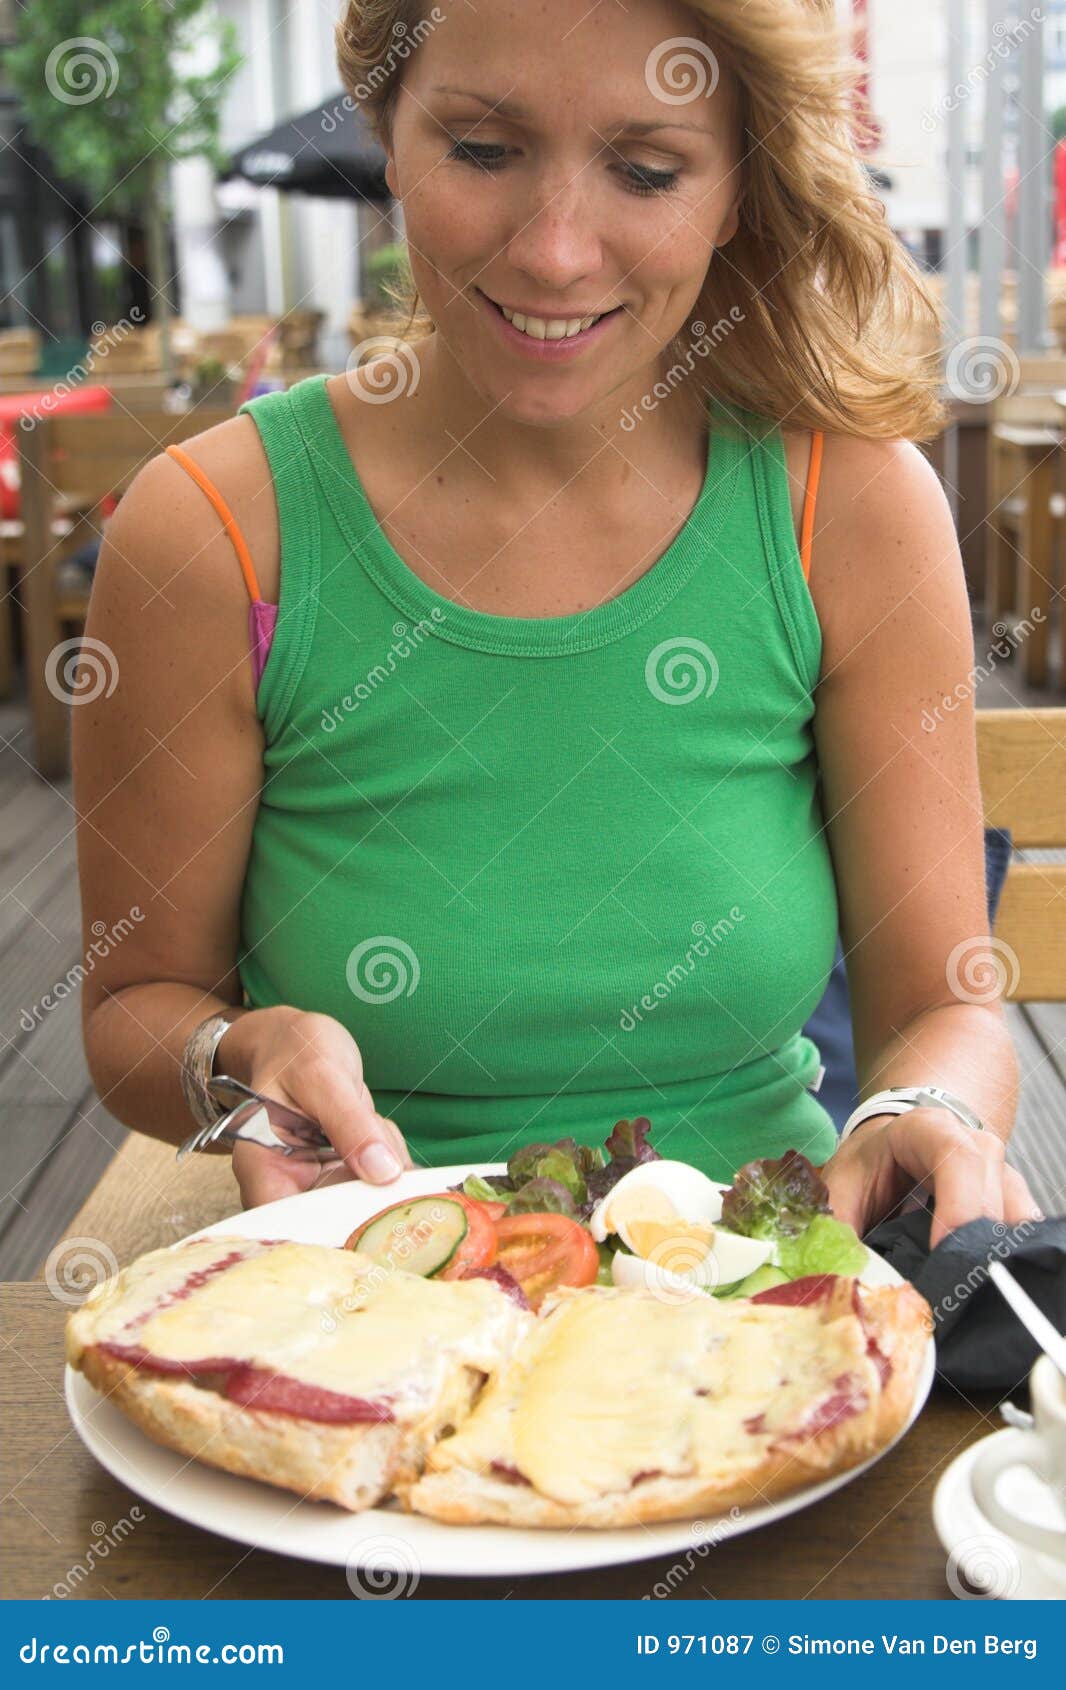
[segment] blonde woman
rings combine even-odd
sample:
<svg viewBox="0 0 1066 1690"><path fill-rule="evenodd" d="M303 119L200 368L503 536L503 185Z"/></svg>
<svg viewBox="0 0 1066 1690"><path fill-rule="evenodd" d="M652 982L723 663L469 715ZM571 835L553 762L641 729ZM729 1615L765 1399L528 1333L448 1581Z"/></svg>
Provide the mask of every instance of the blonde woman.
<svg viewBox="0 0 1066 1690"><path fill-rule="evenodd" d="M970 706L922 733L922 710L967 676L972 660L966 592L952 522L936 477L917 447L942 421L933 378L905 348L934 326L931 302L871 191L852 138L852 81L824 8L796 0L651 0L632 6L490 0L442 12L392 0L352 0L338 33L340 66L352 101L376 123L405 219L415 297L405 343L344 373L305 381L148 463L120 505L99 565L88 632L115 650L121 685L75 715L84 921L111 924L136 904L146 917L87 979L85 1033L94 1082L120 1119L174 1143L192 1131L213 1066L320 1120L338 1156L324 1173L242 1145L234 1161L246 1205L325 1179L392 1180L404 1164L485 1161L562 1133L599 1143L618 1116L650 1115L658 1149L727 1180L740 1162L795 1146L826 1167L836 1211L863 1229L917 1186L935 1195L934 1239L975 1215L1017 1221L1033 1203L1004 1154L1015 1105L1015 1061L998 1005L967 1001L953 960L985 934L981 817ZM910 1099L881 1099L841 1146L815 1092L819 1056L800 1031L823 991L840 923L847 954L863 1093L912 1088Z"/></svg>

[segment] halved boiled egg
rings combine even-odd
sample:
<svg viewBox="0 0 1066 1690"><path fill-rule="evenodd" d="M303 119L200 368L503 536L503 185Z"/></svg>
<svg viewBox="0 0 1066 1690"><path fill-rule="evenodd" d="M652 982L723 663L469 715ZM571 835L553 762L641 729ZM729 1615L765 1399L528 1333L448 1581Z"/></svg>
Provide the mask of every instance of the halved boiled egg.
<svg viewBox="0 0 1066 1690"><path fill-rule="evenodd" d="M600 1243L611 1233L617 1233L626 1245L637 1254L645 1254L632 1230L635 1223L639 1235L643 1223L649 1223L655 1235L649 1242L660 1242L662 1234L655 1229L664 1224L671 1230L674 1222L680 1235L685 1228L694 1228L709 1246L714 1234L714 1223L720 1219L723 1193L728 1188L717 1185L698 1170L683 1162L659 1160L639 1165L623 1176L594 1209L588 1224L593 1237Z"/></svg>
<svg viewBox="0 0 1066 1690"><path fill-rule="evenodd" d="M614 1232L632 1253L628 1258L620 1252L614 1258L612 1274L615 1284L643 1284L654 1290L667 1291L683 1288L711 1290L737 1282L771 1259L773 1243L725 1231L715 1224L720 1219L724 1186L717 1185L698 1170L681 1162L657 1161L638 1166L623 1177L594 1210L588 1226L598 1242Z"/></svg>
<svg viewBox="0 0 1066 1690"><path fill-rule="evenodd" d="M664 1295L684 1291L710 1292L736 1284L772 1259L773 1247L770 1242L730 1233L717 1228L711 1248L701 1256L685 1255L680 1247L656 1248L648 1257L617 1251L612 1258L612 1278L615 1285L643 1287Z"/></svg>

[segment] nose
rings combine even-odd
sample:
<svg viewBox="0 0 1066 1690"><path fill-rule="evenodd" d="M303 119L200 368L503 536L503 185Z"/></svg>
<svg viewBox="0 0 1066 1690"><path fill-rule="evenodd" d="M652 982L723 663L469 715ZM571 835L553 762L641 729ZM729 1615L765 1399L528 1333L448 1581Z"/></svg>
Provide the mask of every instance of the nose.
<svg viewBox="0 0 1066 1690"><path fill-rule="evenodd" d="M522 200L518 208L518 226L503 251L512 269L525 275L538 295L563 295L602 270L602 242L589 212L587 199L579 180L540 186L536 194Z"/></svg>

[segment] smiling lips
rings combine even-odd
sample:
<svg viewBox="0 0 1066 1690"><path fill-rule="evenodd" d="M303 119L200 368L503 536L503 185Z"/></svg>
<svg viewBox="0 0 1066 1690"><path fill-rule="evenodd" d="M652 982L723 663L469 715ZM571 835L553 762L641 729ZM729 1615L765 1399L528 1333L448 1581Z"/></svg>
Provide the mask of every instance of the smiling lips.
<svg viewBox="0 0 1066 1690"><path fill-rule="evenodd" d="M543 317L512 309L492 299L488 294L484 295L515 329L535 340L552 341L571 339L588 330L603 317L611 314L616 308L606 312L566 317Z"/></svg>

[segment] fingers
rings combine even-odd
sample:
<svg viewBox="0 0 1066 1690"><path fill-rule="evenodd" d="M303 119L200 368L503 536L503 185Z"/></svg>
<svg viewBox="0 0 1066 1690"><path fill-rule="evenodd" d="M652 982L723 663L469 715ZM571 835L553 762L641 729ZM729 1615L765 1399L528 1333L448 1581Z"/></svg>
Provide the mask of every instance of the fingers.
<svg viewBox="0 0 1066 1690"><path fill-rule="evenodd" d="M391 1182L403 1171L406 1149L396 1127L379 1116L363 1079L353 1075L347 1063L320 1048L312 1048L289 1082L298 1093L301 1107L313 1114L353 1175L374 1184Z"/></svg>
<svg viewBox="0 0 1066 1690"><path fill-rule="evenodd" d="M893 1153L898 1164L934 1194L934 1210L929 1246L934 1249L948 1233L981 1215L1002 1222L1005 1207L1003 1142L991 1132L979 1133L933 1112L915 1111L897 1118L890 1129Z"/></svg>
<svg viewBox="0 0 1066 1690"><path fill-rule="evenodd" d="M247 1209L310 1189L314 1183L318 1165L308 1162L292 1161L263 1146L244 1141L234 1145L232 1159L233 1170L239 1186L242 1207Z"/></svg>
<svg viewBox="0 0 1066 1690"><path fill-rule="evenodd" d="M414 1165L404 1138L398 1127L392 1122L382 1117L377 1117L388 1137L389 1141L399 1157L404 1169L411 1169Z"/></svg>
<svg viewBox="0 0 1066 1690"><path fill-rule="evenodd" d="M1017 1226L1027 1221L1038 1221L1044 1218L1041 1210L1032 1195L1024 1178L1019 1171L1006 1164L1003 1170L1004 1196L1004 1219L1009 1225Z"/></svg>
<svg viewBox="0 0 1066 1690"><path fill-rule="evenodd" d="M239 1078L246 1073L253 1088L289 1103L318 1122L345 1165L348 1175L377 1184L394 1180L411 1162L400 1130L378 1114L363 1075L361 1054L351 1034L340 1023L325 1015L280 1008L249 1012L238 1019L222 1041L229 1041L226 1058ZM277 1178L249 1170L248 1178L259 1202L269 1199L257 1194L277 1187Z"/></svg>
<svg viewBox="0 0 1066 1690"><path fill-rule="evenodd" d="M363 1081L363 1093L368 1106L374 1113L387 1142L395 1152L404 1168L412 1168L413 1164L406 1142L400 1130L395 1123L377 1113L373 1098Z"/></svg>
<svg viewBox="0 0 1066 1690"><path fill-rule="evenodd" d="M852 1226L860 1237L865 1229L866 1217L866 1183L863 1162L858 1153L837 1152L825 1165L822 1171L823 1178L828 1188L831 1212L836 1218Z"/></svg>

